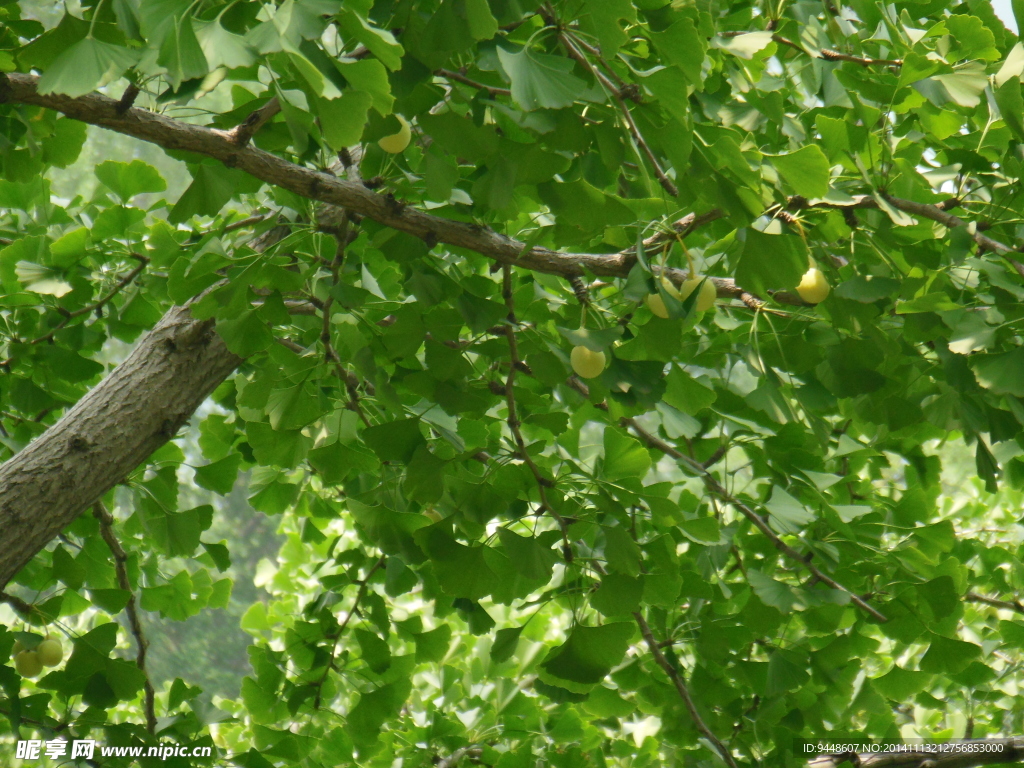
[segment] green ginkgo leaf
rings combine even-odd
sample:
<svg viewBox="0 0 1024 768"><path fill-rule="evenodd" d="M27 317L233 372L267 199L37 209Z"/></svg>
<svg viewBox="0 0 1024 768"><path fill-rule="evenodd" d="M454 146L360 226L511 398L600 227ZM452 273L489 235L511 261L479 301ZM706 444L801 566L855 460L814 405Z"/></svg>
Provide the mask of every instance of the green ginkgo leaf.
<svg viewBox="0 0 1024 768"><path fill-rule="evenodd" d="M157 59L157 63L166 68L174 91L178 90L182 82L203 77L209 72L210 68L202 48L196 36L190 16L181 16L169 27L163 39Z"/></svg>
<svg viewBox="0 0 1024 768"><path fill-rule="evenodd" d="M541 53L525 48L515 53L498 46L498 59L511 81L512 99L524 109L529 111L542 108L557 109L569 106L582 97L587 89L586 83L572 74L573 62L568 58Z"/></svg>
<svg viewBox="0 0 1024 768"><path fill-rule="evenodd" d="M73 97L81 96L115 80L136 63L136 55L129 49L87 36L74 44L58 56L39 79L38 92L42 94L58 93Z"/></svg>

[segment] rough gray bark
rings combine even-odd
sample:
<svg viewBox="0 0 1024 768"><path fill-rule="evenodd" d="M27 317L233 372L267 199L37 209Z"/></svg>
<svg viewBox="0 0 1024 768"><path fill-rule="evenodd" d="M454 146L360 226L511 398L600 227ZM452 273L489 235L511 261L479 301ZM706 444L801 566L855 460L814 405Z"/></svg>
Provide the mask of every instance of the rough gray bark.
<svg viewBox="0 0 1024 768"><path fill-rule="evenodd" d="M117 100L95 93L77 97L37 93L38 76L14 73L4 76L0 72L0 101L30 104L55 110L69 117L156 144L164 148L199 153L221 161L227 166L240 169L260 180L283 188L311 200L345 209L421 239L432 246L441 243L473 251L501 263L562 276L581 276L588 272L599 276L626 277L636 260L635 248L616 253L566 253L526 244L481 225L442 218L403 204L391 195L376 193L359 182L301 166L239 141L239 133L192 124L139 108L122 109ZM751 295L729 278L713 277L719 297L751 301ZM690 215L676 223L676 230L684 232L724 216L716 209L700 215ZM780 291L772 296L778 302L797 305L804 304L797 295ZM677 285L688 276L684 270L673 269L666 271ZM655 236L649 246L665 241L665 236Z"/></svg>
<svg viewBox="0 0 1024 768"><path fill-rule="evenodd" d="M68 524L145 460L155 450L172 438L206 397L242 362L227 349L209 321L196 321L187 307L173 307L138 345L128 358L42 435L0 467L0 589Z"/></svg>

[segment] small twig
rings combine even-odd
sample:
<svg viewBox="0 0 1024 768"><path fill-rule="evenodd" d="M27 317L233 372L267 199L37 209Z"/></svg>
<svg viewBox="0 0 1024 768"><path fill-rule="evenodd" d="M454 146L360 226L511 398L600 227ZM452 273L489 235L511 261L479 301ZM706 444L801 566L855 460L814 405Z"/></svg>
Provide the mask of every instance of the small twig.
<svg viewBox="0 0 1024 768"><path fill-rule="evenodd" d="M948 228L967 227L976 244L985 249L1003 255L1014 250L1012 248L983 234L975 222L969 223L946 211L946 206L953 207L948 202L938 205L919 203L894 197L882 192L885 200L901 211L932 220L942 224ZM971 228L970 224L976 225Z"/></svg>
<svg viewBox="0 0 1024 768"><path fill-rule="evenodd" d="M476 81L459 72L442 68L434 71L434 75L453 81L459 82L474 88L485 91L492 97L499 95L510 96L512 91L508 88L492 86Z"/></svg>
<svg viewBox="0 0 1024 768"><path fill-rule="evenodd" d="M114 557L116 574L120 589L130 593L125 609L137 647L136 665L144 677L145 717L148 731L153 734L156 728L155 701L155 691L148 674L146 664L148 645L137 606L135 594L131 587L127 571L128 556L114 533L115 520L100 500L93 507L94 517L99 521L101 535Z"/></svg>
<svg viewBox="0 0 1024 768"><path fill-rule="evenodd" d="M63 320L47 333L24 343L30 346L53 341L57 333L67 326L69 322L73 319L101 309L126 287L145 269L149 262L147 257L134 253L130 256L139 261L139 265L123 278L104 296L100 300L74 311L59 310L63 316ZM11 364L13 357L0 362L0 366L5 366Z"/></svg>
<svg viewBox="0 0 1024 768"><path fill-rule="evenodd" d="M5 602L12 606L15 610L24 615L30 615L38 611L37 607L29 603L18 597L0 590L0 601Z"/></svg>
<svg viewBox="0 0 1024 768"><path fill-rule="evenodd" d="M577 45L596 59L597 61L615 82L617 86L617 90L622 97L641 103L640 90L638 86L634 84L626 83L608 63L597 46L594 46L578 36L574 35L574 39Z"/></svg>
<svg viewBox="0 0 1024 768"><path fill-rule="evenodd" d="M316 685L316 693L314 701L314 709L318 710L321 706L323 686L330 671L334 666L338 644L352 618L356 613L359 605L366 593L371 578L375 572L385 565L387 557L382 555L367 572L360 585L353 603L346 616L334 636L330 656L330 660Z"/></svg>
<svg viewBox="0 0 1024 768"><path fill-rule="evenodd" d="M329 292L320 309L322 316L322 325L320 339L324 346L324 360L333 365L340 381L344 382L348 396L348 408L357 414L365 426L370 427L372 423L360 405L360 396L358 392L359 380L345 369L339 356L333 346L331 338L331 308L334 302L333 294ZM346 247L348 243L348 219L344 215L339 225L335 228L334 235L337 242L335 256L330 265L333 286L337 284L344 259Z"/></svg>
<svg viewBox="0 0 1024 768"><path fill-rule="evenodd" d="M479 758L482 754L482 749L478 747L468 746L456 750L446 758L442 758L435 764L435 768L454 768L461 762L464 757L475 758Z"/></svg>
<svg viewBox="0 0 1024 768"><path fill-rule="evenodd" d="M979 603L1002 609L1013 611L1019 613L1024 614L1024 605L1019 600L1005 601L971 592L967 592L964 599L969 602Z"/></svg>
<svg viewBox="0 0 1024 768"><path fill-rule="evenodd" d="M830 49L822 48L820 52L820 58L832 61L842 61L854 63L863 66L902 66L902 60L878 59L847 54ZM805 54L813 57L814 55L800 44L774 32L771 39L778 44L786 46ZM749 33L742 31L723 32L721 36L727 38L737 37Z"/></svg>
<svg viewBox="0 0 1024 768"><path fill-rule="evenodd" d="M727 443L717 448L711 456L707 460L702 463L703 468L706 470L718 462L727 452L729 447Z"/></svg>
<svg viewBox="0 0 1024 768"><path fill-rule="evenodd" d="M894 66L901 67L903 63L902 60L884 59L879 59L846 54L829 49L820 49L821 58L826 60L851 62L863 66Z"/></svg>
<svg viewBox="0 0 1024 768"><path fill-rule="evenodd" d="M232 232L237 230L246 228L250 226L264 221L275 214L270 213L265 214L254 215L227 225L220 230L224 233Z"/></svg>
<svg viewBox="0 0 1024 768"><path fill-rule="evenodd" d="M669 231L659 231L643 240L643 246L646 251L652 251L670 241L674 241L678 238L684 238L699 227L725 217L725 213L720 209L716 208L701 214L689 213L672 223ZM626 250L635 257L636 251L635 246Z"/></svg>
<svg viewBox="0 0 1024 768"><path fill-rule="evenodd" d="M598 70L576 46L573 39L566 32L560 32L559 37L569 56L578 62L593 75L598 82L607 90L618 107L622 115L627 127L638 147L648 159L661 186L673 197L677 197L679 193L678 189L668 177L650 147L646 142L623 99L622 91L618 88L602 73Z"/></svg>
<svg viewBox="0 0 1024 768"><path fill-rule="evenodd" d="M784 542L771 528L764 518L730 493L698 462L687 456L673 446L648 432L633 418L623 418L621 423L632 430L645 444L674 458L700 477L709 491L722 501L734 507L757 527L772 543L775 548L813 575L818 580L849 595L851 601L879 622L886 622L887 618L863 599L811 564L808 558Z"/></svg>
<svg viewBox="0 0 1024 768"><path fill-rule="evenodd" d="M139 88L133 83L129 83L117 105L116 110L119 115L123 115L129 109L133 106L136 99L140 92Z"/></svg>
<svg viewBox="0 0 1024 768"><path fill-rule="evenodd" d="M690 716L698 730L713 744L722 758L730 768L738 768L736 763L730 751L710 729L701 717L686 685L678 671L665 657L648 624L640 612L635 612L633 615L640 629L646 643L654 659L672 681Z"/></svg>
<svg viewBox="0 0 1024 768"><path fill-rule="evenodd" d="M507 422L516 444L518 453L531 472L538 486L539 500L538 514L549 513L558 521L563 537L563 556L566 562L571 562L573 557L568 535L568 526L566 521L557 511L552 508L547 497L546 489L552 485L551 481L544 476L528 452L526 443L521 430L514 393L514 384L517 371L525 369L525 364L520 357L515 332L517 323L512 286L511 267L505 264L502 268L503 278L503 296L508 311L505 333L509 345L510 357L509 372L504 385L504 390L507 406Z"/></svg>
<svg viewBox="0 0 1024 768"><path fill-rule="evenodd" d="M261 107L255 110L240 124L228 132L229 139L239 147L246 147L254 135L271 119L281 111L280 103L276 95Z"/></svg>

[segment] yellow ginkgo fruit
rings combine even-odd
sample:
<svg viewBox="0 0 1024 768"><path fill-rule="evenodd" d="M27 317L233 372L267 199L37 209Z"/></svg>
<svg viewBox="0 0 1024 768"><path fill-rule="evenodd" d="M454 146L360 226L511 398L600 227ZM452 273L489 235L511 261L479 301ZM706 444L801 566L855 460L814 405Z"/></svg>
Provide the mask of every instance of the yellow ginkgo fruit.
<svg viewBox="0 0 1024 768"><path fill-rule="evenodd" d="M51 667L57 666L62 660L64 655L64 651L60 640L52 637L47 637L36 647L36 653L40 661L44 666Z"/></svg>
<svg viewBox="0 0 1024 768"><path fill-rule="evenodd" d="M570 359L572 367L576 374L582 378L589 379L597 377L603 372L606 362L606 357L604 353L599 351L595 352L584 346L575 346L571 352Z"/></svg>
<svg viewBox="0 0 1024 768"><path fill-rule="evenodd" d="M711 278L695 277L683 282L680 293L682 301L689 297L696 288L703 282L696 301L696 310L702 312L706 311L714 307L715 301L717 297L717 290Z"/></svg>
<svg viewBox="0 0 1024 768"><path fill-rule="evenodd" d="M652 313L661 318L666 319L670 316L668 310L662 297L659 293L650 293L646 299L646 304ZM676 299L680 299L680 292L668 278L662 276L661 284L665 292Z"/></svg>
<svg viewBox="0 0 1024 768"><path fill-rule="evenodd" d="M815 267L811 267L803 276L800 283L797 287L797 292L804 301L811 304L816 304L822 302L829 294L831 289L829 284L823 273Z"/></svg>
<svg viewBox="0 0 1024 768"><path fill-rule="evenodd" d="M21 677L33 678L39 675L42 671L43 665L39 657L35 651L23 650L14 657L15 669Z"/></svg>

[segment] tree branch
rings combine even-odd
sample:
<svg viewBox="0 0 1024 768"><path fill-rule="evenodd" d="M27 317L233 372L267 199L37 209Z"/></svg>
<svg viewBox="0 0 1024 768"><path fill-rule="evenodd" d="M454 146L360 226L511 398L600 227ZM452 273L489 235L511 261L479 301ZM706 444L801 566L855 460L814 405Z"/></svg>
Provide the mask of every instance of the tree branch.
<svg viewBox="0 0 1024 768"><path fill-rule="evenodd" d="M458 82L477 89L485 91L492 97L499 95L510 96L512 91L508 88L492 86L476 81L468 77L462 72L454 71L442 68L435 71L434 74L439 77L452 81Z"/></svg>
<svg viewBox="0 0 1024 768"><path fill-rule="evenodd" d="M239 146L235 141L236 131L225 131L187 123L139 108L132 108L119 115L115 101L99 93L74 98L58 94L41 95L36 90L38 76L13 73L0 81L0 101L30 104L55 110L69 117L156 144L167 149L192 151L219 160L229 167L236 167L269 184L273 184L306 198L345 208L395 229L418 237L431 244L441 243L473 251L501 263L562 276L583 275L585 270L599 276L626 277L637 256L631 249L611 254L565 253L541 247L532 247L479 224L450 220L399 204L393 199L370 190L360 182L341 179L331 174L303 167L252 146ZM714 278L721 298L739 298L744 291L729 278ZM685 270L676 270L667 274L678 280L685 278ZM792 303L803 304L797 297ZM787 302L785 296L776 300Z"/></svg>
<svg viewBox="0 0 1024 768"><path fill-rule="evenodd" d="M1019 613L1024 614L1024 605L1019 600L1005 601L971 592L967 592L964 599L968 602L980 603L1001 609L1013 611Z"/></svg>
<svg viewBox="0 0 1024 768"><path fill-rule="evenodd" d="M715 747L722 758L730 768L739 768L729 750L704 722L697 710L689 690L678 671L666 658L662 652L648 624L640 612L636 612L632 614L640 629L646 643L654 659L672 681L690 716L697 728Z"/></svg>
<svg viewBox="0 0 1024 768"><path fill-rule="evenodd" d="M240 147L244 147L248 145L254 135L281 110L280 103L276 95L261 107L255 110L239 125L227 133L233 143Z"/></svg>
<svg viewBox="0 0 1024 768"><path fill-rule="evenodd" d="M148 648L148 641L145 636L137 606L136 597L131 585L127 571L128 556L114 533L115 520L100 500L93 506L93 513L100 524L101 535L114 557L116 574L120 589L129 592L129 597L125 609L129 620L131 631L135 638L137 648L136 665L144 677L144 706L147 729L151 735L155 733L157 723L155 712L155 692L146 667L146 659Z"/></svg>
<svg viewBox="0 0 1024 768"><path fill-rule="evenodd" d="M632 430L647 446L673 457L692 472L700 477L709 491L722 501L734 507L757 527L772 543L775 548L813 575L815 579L849 595L851 601L879 622L886 622L887 618L863 599L836 581L809 562L808 558L784 542L770 527L763 517L727 491L708 471L703 465L687 456L671 445L648 432L634 418L623 418L621 423Z"/></svg>
<svg viewBox="0 0 1024 768"><path fill-rule="evenodd" d="M0 555L0 589L6 586L13 576L65 527L175 435L199 405L242 361L225 347L210 321L194 319L188 306L172 308L140 342L128 358L64 414L63 418L0 467L0 528L4 533L4 548Z"/></svg>
<svg viewBox="0 0 1024 768"><path fill-rule="evenodd" d="M358 607L368 588L370 580L374 573L386 564L386 556L382 555L367 572L360 585L352 605L343 621L340 625L334 637L330 655L330 660L316 685L316 695L314 701L314 709L319 710L322 702L322 689L330 670L334 668L334 663L338 644L352 618L356 614Z"/></svg>
<svg viewBox="0 0 1024 768"><path fill-rule="evenodd" d="M509 372L503 388L507 406L507 422L514 439L518 453L531 472L538 486L539 504L536 514L549 513L556 519L561 529L563 540L563 556L566 562L571 562L573 558L568 536L568 525L564 518L550 505L547 495L547 489L553 482L543 475L529 453L521 428L514 392L515 377L518 370L529 370L519 354L515 328L518 323L516 318L510 266L506 265L503 268L503 296L508 312L506 320L505 331L510 353L510 363Z"/></svg>
<svg viewBox="0 0 1024 768"><path fill-rule="evenodd" d="M96 302L71 312L63 311L64 319L48 332L25 343L30 347L45 342L52 342L58 332L65 328L72 319L76 318L101 309L134 280L146 267L150 261L147 257L134 253L130 256L139 261L139 265L123 278L104 296ZM8 366L15 359L12 357L0 362L0 367Z"/></svg>
<svg viewBox="0 0 1024 768"><path fill-rule="evenodd" d="M673 197L677 197L679 193L678 188L668 177L648 144L639 129L623 99L621 90L597 69L576 46L572 38L564 32L560 32L559 37L569 56L581 64L585 69L589 70L594 78L606 89L618 108L629 131L641 152L647 157L660 184Z"/></svg>
<svg viewBox="0 0 1024 768"><path fill-rule="evenodd" d="M0 590L0 601L7 603L24 616L28 616L37 611L35 606L16 596Z"/></svg>

